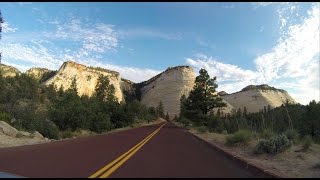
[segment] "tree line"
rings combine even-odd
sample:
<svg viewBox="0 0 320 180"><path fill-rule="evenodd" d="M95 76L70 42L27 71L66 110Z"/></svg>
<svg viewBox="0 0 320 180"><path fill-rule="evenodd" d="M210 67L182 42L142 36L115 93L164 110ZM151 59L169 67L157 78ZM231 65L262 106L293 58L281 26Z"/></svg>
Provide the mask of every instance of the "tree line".
<svg viewBox="0 0 320 180"><path fill-rule="evenodd" d="M59 131L75 131L81 129L89 130L98 133L109 131L113 129L129 126L139 121L144 121L149 122L159 117L166 118L161 101L157 107L146 107L137 100L133 100L126 102L119 103L114 95L114 87L106 76L100 75L98 82L95 88L95 92L90 98L86 95L79 96L77 90L76 77L73 77L71 85L65 92L62 87L57 88L52 85L47 86L42 84L33 77L23 73L14 77L3 77L0 72L0 120L5 121L20 130L33 131L38 131L45 136L49 138L59 139Z"/></svg>
<svg viewBox="0 0 320 180"><path fill-rule="evenodd" d="M282 106L273 109L269 106L265 107L260 112L254 113L248 113L246 107L242 109L233 109L231 113L224 114L220 109L226 105L217 94L216 89L218 86L216 83L216 77L210 79L210 77L205 69L201 69L199 72L199 76L196 77L194 88L190 92L188 97L182 96L180 100L181 107L179 116L177 120L186 126L191 125L197 127L201 127L212 132L232 134L243 130L247 130L253 133L258 133L262 134L267 132L271 134L287 134L287 136L294 136L293 135L301 137L310 136L315 142L320 142L320 102L312 101L307 105L295 104L291 104L287 102L283 103ZM214 108L217 111L213 111Z"/></svg>

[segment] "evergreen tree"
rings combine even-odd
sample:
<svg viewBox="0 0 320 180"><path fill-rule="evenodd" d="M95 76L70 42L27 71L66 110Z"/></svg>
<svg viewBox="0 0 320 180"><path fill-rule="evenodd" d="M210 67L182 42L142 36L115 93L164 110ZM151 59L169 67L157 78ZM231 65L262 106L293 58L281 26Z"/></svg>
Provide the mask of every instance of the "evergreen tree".
<svg viewBox="0 0 320 180"><path fill-rule="evenodd" d="M158 117L160 117L165 118L164 109L162 102L163 101L160 101L158 106L157 106L156 110Z"/></svg>
<svg viewBox="0 0 320 180"><path fill-rule="evenodd" d="M115 102L116 100L115 93L115 89L114 87L110 82L108 77L101 74L100 75L98 79L98 82L95 88L96 93L96 97L101 100L107 100L109 102Z"/></svg>
<svg viewBox="0 0 320 180"><path fill-rule="evenodd" d="M194 88L190 92L187 102L190 106L191 109L198 109L200 110L202 114L207 115L208 112L214 108L219 107L225 107L226 105L222 100L222 98L217 95L216 90L218 86L215 81L216 81L216 77L212 78L211 79L208 73L205 69L201 69L199 72L199 76L196 77Z"/></svg>
<svg viewBox="0 0 320 180"><path fill-rule="evenodd" d="M245 105L243 111L243 116L246 117L247 115L247 109Z"/></svg>
<svg viewBox="0 0 320 180"><path fill-rule="evenodd" d="M76 76L74 76L71 83L70 88L69 86L68 91L72 92L76 94L78 94L77 83Z"/></svg>
<svg viewBox="0 0 320 180"><path fill-rule="evenodd" d="M170 119L168 112L167 111L165 118L168 122Z"/></svg>

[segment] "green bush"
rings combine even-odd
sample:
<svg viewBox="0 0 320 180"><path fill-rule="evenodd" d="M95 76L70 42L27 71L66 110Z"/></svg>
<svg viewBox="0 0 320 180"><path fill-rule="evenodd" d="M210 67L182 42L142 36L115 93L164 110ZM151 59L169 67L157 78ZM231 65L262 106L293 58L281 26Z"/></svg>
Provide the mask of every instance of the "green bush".
<svg viewBox="0 0 320 180"><path fill-rule="evenodd" d="M285 134L288 139L294 141L296 141L299 136L298 132L297 131L293 129L294 130L288 129L287 129L284 134Z"/></svg>
<svg viewBox="0 0 320 180"><path fill-rule="evenodd" d="M182 123L184 127L188 127L190 125L191 121L188 119L184 117L182 117L179 119L179 123L180 121Z"/></svg>
<svg viewBox="0 0 320 180"><path fill-rule="evenodd" d="M203 133L207 131L207 127L203 126L198 127L196 128L198 132Z"/></svg>
<svg viewBox="0 0 320 180"><path fill-rule="evenodd" d="M227 136L226 141L226 145L230 146L233 145L241 144L245 144L252 138L252 134L251 131L247 130L241 130L231 135Z"/></svg>
<svg viewBox="0 0 320 180"><path fill-rule="evenodd" d="M10 124L11 124L10 119L11 121L11 117L10 114L9 114L5 112L0 112L0 121L4 121Z"/></svg>
<svg viewBox="0 0 320 180"><path fill-rule="evenodd" d="M268 139L264 139L260 140L258 144L255 149L255 153L258 154L266 153L269 154L276 154L284 151L289 148L292 144L291 142L285 135L281 134L281 135L274 136Z"/></svg>
<svg viewBox="0 0 320 180"><path fill-rule="evenodd" d="M59 139L59 130L57 126L51 121L47 120L39 120L37 127L36 126L37 131L45 137L49 138L50 139Z"/></svg>
<svg viewBox="0 0 320 180"><path fill-rule="evenodd" d="M68 129L68 130L62 132L62 136L61 134L62 139L70 138L74 136L73 135L72 131Z"/></svg>
<svg viewBox="0 0 320 180"><path fill-rule="evenodd" d="M308 150L312 144L313 143L312 138L310 135L308 135L304 137L302 141L302 145L304 150Z"/></svg>
<svg viewBox="0 0 320 180"><path fill-rule="evenodd" d="M274 137L274 134L271 129L264 129L260 135L260 137L264 139L268 139L272 137L273 135Z"/></svg>

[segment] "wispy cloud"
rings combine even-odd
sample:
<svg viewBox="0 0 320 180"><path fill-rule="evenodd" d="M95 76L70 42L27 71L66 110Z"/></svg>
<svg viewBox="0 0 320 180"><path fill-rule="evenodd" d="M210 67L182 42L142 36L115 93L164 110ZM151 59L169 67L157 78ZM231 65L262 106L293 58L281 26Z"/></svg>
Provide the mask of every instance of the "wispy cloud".
<svg viewBox="0 0 320 180"><path fill-rule="evenodd" d="M1 27L2 25L2 32L5 33L12 33L17 31L15 30L17 30L19 29L14 27L10 27L10 25L6 22L2 23Z"/></svg>
<svg viewBox="0 0 320 180"><path fill-rule="evenodd" d="M246 70L234 65L227 64L220 62L214 58L203 55L199 57L186 59L186 62L197 69L202 68L206 68L211 76L217 76L218 80L221 84L220 88L229 92L233 92L238 91L245 86L251 84L259 84L266 83L281 88L288 88L289 93L300 103L305 104L314 99L319 101L320 78L319 65L320 52L319 25L320 19L319 21L320 7L315 5L309 12L309 16L300 24L290 25L287 32L280 37L277 44L268 52L257 57L254 61L256 67L256 71Z"/></svg>
<svg viewBox="0 0 320 180"><path fill-rule="evenodd" d="M223 8L226 9L234 9L235 8L235 4L227 4L229 5L224 5Z"/></svg>
<svg viewBox="0 0 320 180"><path fill-rule="evenodd" d="M130 28L132 29L119 30L118 34L122 37L127 38L125 37L136 38L159 38L169 40L181 40L182 38L182 37L181 33L173 32L167 33L169 32L161 32L161 31L144 28Z"/></svg>
<svg viewBox="0 0 320 180"><path fill-rule="evenodd" d="M96 66L101 67L119 72L122 78L128 79L136 83L140 82L145 81L162 72L162 71L155 70L146 68L139 68L123 66L120 66L108 63L103 63L103 62L92 59L88 60L86 60L80 61L80 63L91 66Z"/></svg>
<svg viewBox="0 0 320 180"><path fill-rule="evenodd" d="M54 70L58 69L64 61L71 60L90 66L101 67L112 70L118 71L122 77L130 80L134 82L139 82L147 80L160 72L161 71L145 68L139 68L115 65L106 61L104 54L110 52L116 52L119 47L119 32L115 29L113 25L100 23L96 23L96 24L83 22L78 19L73 19L66 22L62 22L57 19L45 22L54 27L54 30L43 32L28 32L28 34L14 33L17 29L5 24L4 31L13 33L7 36L0 43L0 50L2 51L3 63L9 65L16 67L23 72L32 67L43 67ZM75 45L68 48L56 46L57 43L62 43L73 44ZM152 34L149 36L155 36L159 38L164 38L165 34L158 33ZM132 49L128 51L134 51Z"/></svg>

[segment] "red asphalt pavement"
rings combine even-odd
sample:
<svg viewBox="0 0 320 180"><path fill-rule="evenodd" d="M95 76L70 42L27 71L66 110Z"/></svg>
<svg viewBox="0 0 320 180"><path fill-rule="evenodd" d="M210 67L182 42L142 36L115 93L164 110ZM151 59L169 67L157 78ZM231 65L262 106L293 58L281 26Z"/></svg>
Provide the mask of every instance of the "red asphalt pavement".
<svg viewBox="0 0 320 180"><path fill-rule="evenodd" d="M58 141L49 143L6 148L0 148L0 172L5 172L14 174L25 177L88 177L133 147L158 128L162 124L158 124L129 130L94 136L69 140ZM224 155L207 144L195 138L183 128L179 128L172 123L168 123L154 136L135 154L118 169L112 173L110 177L154 177L242 177L264 177L263 173L252 172Z"/></svg>

